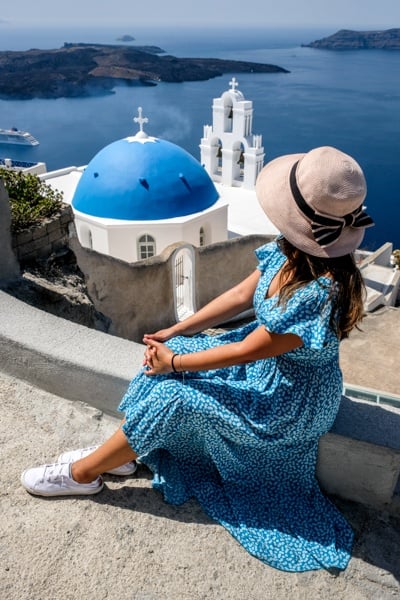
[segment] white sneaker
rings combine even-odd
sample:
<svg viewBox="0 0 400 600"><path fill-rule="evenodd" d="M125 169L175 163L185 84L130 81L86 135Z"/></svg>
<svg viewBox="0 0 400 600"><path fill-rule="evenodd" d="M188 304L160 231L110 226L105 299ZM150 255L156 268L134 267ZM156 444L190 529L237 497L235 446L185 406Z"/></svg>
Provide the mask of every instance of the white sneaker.
<svg viewBox="0 0 400 600"><path fill-rule="evenodd" d="M62 463L71 463L81 459L89 455L95 451L99 446L90 446L90 447L69 451L63 453L58 457L57 462ZM137 465L135 461L131 461L113 469L106 472L106 473L119 476L126 476L131 475L137 470Z"/></svg>
<svg viewBox="0 0 400 600"><path fill-rule="evenodd" d="M55 463L53 464L47 464L26 470L22 473L21 482L25 489L32 494L42 496L88 495L95 494L101 491L104 485L102 477L99 477L95 480L89 483L78 483L72 478L71 471L71 465L68 463Z"/></svg>

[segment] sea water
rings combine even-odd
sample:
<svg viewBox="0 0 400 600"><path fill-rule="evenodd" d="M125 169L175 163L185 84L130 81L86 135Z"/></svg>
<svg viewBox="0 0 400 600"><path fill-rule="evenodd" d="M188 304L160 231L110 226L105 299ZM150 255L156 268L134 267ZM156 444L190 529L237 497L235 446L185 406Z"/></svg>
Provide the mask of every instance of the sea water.
<svg viewBox="0 0 400 600"><path fill-rule="evenodd" d="M291 73L253 74L227 74L208 81L177 83L161 83L153 87L117 85L111 95L69 99L0 101L0 128L17 127L31 132L41 143L36 147L0 146L0 157L46 162L49 170L75 165L86 165L96 153L109 143L137 132L137 125L132 121L140 105L149 121L145 128L149 134L172 141L199 158L199 146L204 124L210 124L212 119L211 108L213 100L229 88L229 82L234 75L246 99L252 100L254 109L253 133L262 135L267 161L282 154L304 152L321 145L333 145L354 156L364 169L368 185L367 208L376 223L375 227L367 231L363 246L371 250L388 240L400 248L400 51L329 51L307 48L300 45L334 32L325 30L211 29L143 29L132 31L109 29L51 29L11 28L3 23L0 27L0 50L25 50L31 48L56 48L67 42L117 43L116 39L126 33L135 35L135 44L156 45L177 56L204 56L271 63L286 68Z"/></svg>

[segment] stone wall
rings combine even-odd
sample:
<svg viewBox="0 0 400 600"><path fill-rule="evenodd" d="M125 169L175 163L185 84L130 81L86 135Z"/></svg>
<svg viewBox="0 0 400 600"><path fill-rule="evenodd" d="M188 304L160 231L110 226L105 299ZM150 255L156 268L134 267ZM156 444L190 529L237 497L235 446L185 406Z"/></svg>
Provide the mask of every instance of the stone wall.
<svg viewBox="0 0 400 600"><path fill-rule="evenodd" d="M20 272L18 263L12 249L10 228L11 224L11 216L8 195L2 180L0 178L0 283L11 281L19 277Z"/></svg>
<svg viewBox="0 0 400 600"><path fill-rule="evenodd" d="M73 236L70 240L70 246L76 257L78 265L85 277L89 295L96 309L111 320L110 333L140 343L144 333L153 332L170 325L176 321L175 315L173 279L174 259L175 251L188 244L179 243L171 245L158 256L134 263L128 263L96 252L81 246L77 238ZM230 288L252 272L257 263L254 253L254 249L267 242L274 236L251 235L230 240L202 248L193 248L195 267L195 301L197 309L206 304L209 300Z"/></svg>
<svg viewBox="0 0 400 600"><path fill-rule="evenodd" d="M16 256L21 264L50 256L63 248L68 247L69 226L73 221L73 214L70 205L63 204L59 212L51 217L44 219L40 224L35 227L30 228L12 235L12 246Z"/></svg>
<svg viewBox="0 0 400 600"><path fill-rule="evenodd" d="M196 296L197 308L201 307L220 294L238 283L246 277L255 269L258 262L254 253L255 249L274 239L276 235L267 235L255 234L250 236L238 237L230 240L209 245L202 248L196 248Z"/></svg>

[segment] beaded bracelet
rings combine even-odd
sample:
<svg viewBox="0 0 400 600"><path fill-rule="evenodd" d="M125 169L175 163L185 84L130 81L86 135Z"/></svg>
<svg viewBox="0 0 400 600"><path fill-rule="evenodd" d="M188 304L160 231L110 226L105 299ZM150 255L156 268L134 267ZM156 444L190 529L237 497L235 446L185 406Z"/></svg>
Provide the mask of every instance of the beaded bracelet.
<svg viewBox="0 0 400 600"><path fill-rule="evenodd" d="M174 362L175 357L179 356L178 352L177 354L176 352L171 358L171 366L174 373L178 373L178 372L175 367Z"/></svg>

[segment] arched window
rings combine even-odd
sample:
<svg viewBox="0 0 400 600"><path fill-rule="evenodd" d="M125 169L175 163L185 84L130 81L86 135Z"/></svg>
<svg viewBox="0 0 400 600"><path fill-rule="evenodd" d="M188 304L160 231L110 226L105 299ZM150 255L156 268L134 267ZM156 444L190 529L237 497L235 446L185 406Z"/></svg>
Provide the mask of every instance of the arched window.
<svg viewBox="0 0 400 600"><path fill-rule="evenodd" d="M139 238L138 243L138 260L144 259L152 257L156 254L156 247L155 240L151 235L145 234Z"/></svg>
<svg viewBox="0 0 400 600"><path fill-rule="evenodd" d="M217 170L220 170L222 167L222 142L219 140L218 140L216 148L217 165L216 163Z"/></svg>
<svg viewBox="0 0 400 600"><path fill-rule="evenodd" d="M199 246L201 247L206 245L206 236L205 229L202 227L200 227L199 234Z"/></svg>
<svg viewBox="0 0 400 600"><path fill-rule="evenodd" d="M245 164L246 160L245 155L245 148L242 142L236 142L233 147L233 169L232 173L234 181L239 181L239 182L243 181L244 176Z"/></svg>
<svg viewBox="0 0 400 600"><path fill-rule="evenodd" d="M216 176L221 176L222 170L223 157L222 150L222 142L219 138L215 138L212 142L211 149L211 164L210 162L211 173Z"/></svg>
<svg viewBox="0 0 400 600"><path fill-rule="evenodd" d="M230 98L226 98L224 102L224 132L232 132L233 128L233 106L232 101Z"/></svg>

